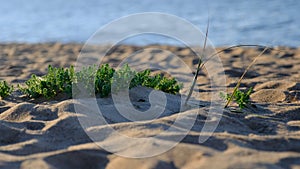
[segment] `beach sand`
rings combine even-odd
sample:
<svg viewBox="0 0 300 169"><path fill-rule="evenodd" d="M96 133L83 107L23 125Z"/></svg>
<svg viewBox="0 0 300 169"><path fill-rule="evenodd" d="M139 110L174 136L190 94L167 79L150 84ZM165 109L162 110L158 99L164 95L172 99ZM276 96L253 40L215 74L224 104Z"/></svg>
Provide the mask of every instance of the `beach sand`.
<svg viewBox="0 0 300 169"><path fill-rule="evenodd" d="M80 114L76 113L73 107L74 101L70 99L66 100L57 99L47 100L31 100L16 92L11 96L0 101L0 168L21 168L25 169L34 168L111 168L120 168L124 169L177 168L188 169L211 168L300 168L300 48L278 47L277 50L269 50L257 60L256 64L247 73L241 84L241 90L254 86L254 92L251 96L254 106L250 109L245 109L243 113L230 111L237 105L231 105L231 109L224 110L217 128L206 142L198 144L198 139L201 134L201 129L205 122L215 122L208 117L208 107L193 108L180 112L183 115L189 116L196 115L195 124L179 144L170 150L159 155L147 158L126 158L107 151L93 142L82 128L77 118ZM82 45L75 44L44 43L46 44L0 44L0 79L15 85L25 82L33 74L44 75L49 64L58 67L67 67L75 64ZM114 116L114 112L107 108L105 113L105 117L111 126L123 134L133 137L150 137L163 131L165 127L169 127L176 119L179 109L176 101L180 100L180 96L166 95L171 100L167 108L170 112L148 123L138 123L127 121L123 118ZM182 47L155 45L141 47L137 46L122 45L117 47L106 56L102 63L108 63L114 66L118 65L124 58L143 49L145 55L158 55L154 58L167 57L159 50L151 50L155 48L172 52L184 61L190 68L196 68L198 60L190 49ZM251 62L263 49L259 48L240 48L227 51L219 55L223 65L226 77L226 85L228 92L232 91L237 81L245 69ZM200 72L196 87L200 92L200 100L206 103L210 101L210 93L214 91L211 87L209 78L205 70ZM139 87L132 90L133 103L142 108L147 100L144 96L150 89ZM170 135L163 135L160 139L154 140L159 144L168 144L170 138L175 132ZM138 144L133 147L139 151L145 151L148 147L143 144ZM108 107L113 104L109 98L102 98L101 102ZM92 133L102 130L107 126L93 126ZM115 142L114 137L108 135L102 142ZM170 59L166 67L177 63ZM138 98L146 99L142 103L138 102ZM141 57L143 62L147 62L147 57ZM178 72L185 73L179 66ZM132 150L132 145L127 148Z"/></svg>

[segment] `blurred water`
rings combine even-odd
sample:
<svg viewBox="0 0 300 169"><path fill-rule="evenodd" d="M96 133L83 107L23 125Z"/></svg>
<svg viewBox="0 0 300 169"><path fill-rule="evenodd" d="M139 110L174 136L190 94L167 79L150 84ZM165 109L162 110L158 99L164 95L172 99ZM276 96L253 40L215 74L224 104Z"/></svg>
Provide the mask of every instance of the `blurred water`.
<svg viewBox="0 0 300 169"><path fill-rule="evenodd" d="M214 45L219 46L224 45L247 44L281 45L294 46L300 46L300 21L299 17L300 1L294 0L274 0L270 1L254 0L249 1L235 0L200 0L196 1L188 0L163 0L159 1L147 0L109 0L111 1L97 0L30 0L26 1L22 0L1 0L0 11L0 42L27 42L31 43L46 42L75 42L84 43L93 33L106 24L114 20L127 15L140 12L162 12L172 14L183 18L193 23L201 30L205 32L208 16L210 19L210 27L209 38ZM179 43L173 39L157 36L147 35L129 39L123 43L131 43L141 45L157 43L164 44L174 44Z"/></svg>

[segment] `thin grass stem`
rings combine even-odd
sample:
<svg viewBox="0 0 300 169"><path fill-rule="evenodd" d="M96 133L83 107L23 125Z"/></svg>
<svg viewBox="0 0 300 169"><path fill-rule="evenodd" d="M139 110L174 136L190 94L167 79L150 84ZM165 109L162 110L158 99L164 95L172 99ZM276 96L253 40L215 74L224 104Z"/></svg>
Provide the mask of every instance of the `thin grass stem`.
<svg viewBox="0 0 300 169"><path fill-rule="evenodd" d="M185 101L185 105L186 105L192 94L197 80L199 72L201 68L200 68L202 64L202 59L203 59L206 47L208 35L209 27L209 20L208 18L206 32L204 43L204 45L201 55L201 57L199 58L199 62L198 63L196 72L191 85L188 95Z"/></svg>
<svg viewBox="0 0 300 169"><path fill-rule="evenodd" d="M234 95L235 95L235 94L241 83L241 82L245 75L248 71L254 64L258 58L259 57L264 54L267 49L270 49L267 47L265 47L263 51L253 59L253 60L248 66L245 70L242 75L238 81L236 86L235 86L234 90L229 98L226 103L224 107L224 108L228 107L228 106L232 100Z"/></svg>

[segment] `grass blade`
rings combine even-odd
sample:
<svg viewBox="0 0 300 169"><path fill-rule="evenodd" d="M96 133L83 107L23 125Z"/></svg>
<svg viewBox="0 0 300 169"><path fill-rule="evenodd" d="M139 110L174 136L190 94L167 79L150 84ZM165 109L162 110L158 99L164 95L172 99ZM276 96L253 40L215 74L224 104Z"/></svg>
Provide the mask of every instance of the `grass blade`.
<svg viewBox="0 0 300 169"><path fill-rule="evenodd" d="M258 58L259 57L264 54L264 52L268 49L270 48L266 47L265 47L263 51L253 59L253 60L248 66L245 70L242 75L238 81L236 86L235 86L234 90L231 95L227 102L226 103L224 107L224 108L228 107L228 106L232 100L235 93L239 87L241 83L241 82L245 75L248 71L254 64Z"/></svg>
<svg viewBox="0 0 300 169"><path fill-rule="evenodd" d="M201 67L203 56L204 55L207 42L209 27L209 20L208 18L206 32L204 43L204 44L201 57L200 58L198 63L196 72L192 82L192 84L189 91L188 95L185 101L185 105L186 105L192 94L197 80L199 72L201 69Z"/></svg>

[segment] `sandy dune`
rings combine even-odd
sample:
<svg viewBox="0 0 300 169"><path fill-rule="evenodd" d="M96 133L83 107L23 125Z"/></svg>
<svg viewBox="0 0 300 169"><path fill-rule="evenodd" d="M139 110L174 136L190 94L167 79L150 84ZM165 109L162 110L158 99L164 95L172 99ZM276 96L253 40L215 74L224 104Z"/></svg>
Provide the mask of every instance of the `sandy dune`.
<svg viewBox="0 0 300 169"><path fill-rule="evenodd" d="M78 118L89 118L83 114L76 112L73 105L89 111L89 106L75 100L63 100L59 98L51 100L32 100L23 96L18 92L14 92L12 96L0 101L0 168L21 168L25 169L34 168L100 168L121 169L180 168L271 168L300 168L300 48L279 47L272 51L268 50L247 73L241 85L241 89L254 87L254 93L250 96L255 105L242 113L231 111L236 105L231 105L231 109L224 110L219 123L214 133L200 132L205 123L215 123L215 119L210 117L208 113L211 93L217 90L211 87L207 69L200 72L196 87L200 92L200 108L192 106L179 113L181 96L177 95L166 95L168 102L166 106L157 104L158 108L165 107L164 113L155 119L146 119L139 122L133 122L120 115L114 106L111 98L101 98L97 99L104 117L109 125L99 125L95 124L83 129ZM0 80L5 80L15 85L22 83L33 74L41 75L45 74L48 64L65 67L74 65L82 46L78 44L68 44L0 44ZM167 145L174 144L173 137L183 137L182 141L173 148L159 155L147 158L126 158L107 151L98 145L105 145L120 144L115 136L109 133L95 142L87 135L107 130L111 128L124 135L137 138L146 138L160 133L160 137L154 140L156 145ZM164 51L169 51L183 60L186 65L195 69L198 59L189 48L153 45L145 47L131 46L116 46L102 62L116 66L126 57L134 53L144 55L141 60L134 60L138 63L147 62L147 55L168 59ZM223 64L226 77L227 90L232 91L238 79L252 59L263 50L259 48L229 49L223 54L219 54ZM152 89L139 87L131 90L130 100L137 110L145 111L151 107L148 96ZM138 152L146 154L153 148L144 142L138 142L134 145L124 142L125 148L121 151L130 154ZM179 116L186 120L194 118L194 123L188 133L184 134L186 125L178 124L173 132L163 132L171 127ZM170 58L167 63L177 71L178 62ZM199 136L211 136L205 143L198 143ZM178 70L181 76L185 75L185 70Z"/></svg>

